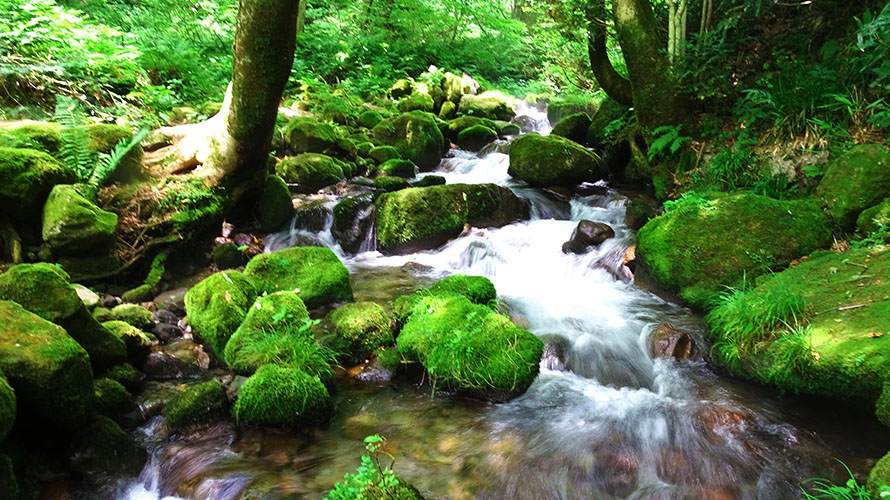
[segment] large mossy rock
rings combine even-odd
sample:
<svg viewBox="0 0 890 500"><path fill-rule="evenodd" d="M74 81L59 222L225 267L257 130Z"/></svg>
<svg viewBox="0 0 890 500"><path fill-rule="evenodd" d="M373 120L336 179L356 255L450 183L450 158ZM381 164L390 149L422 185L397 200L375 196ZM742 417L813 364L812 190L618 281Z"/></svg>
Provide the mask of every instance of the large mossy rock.
<svg viewBox="0 0 890 500"><path fill-rule="evenodd" d="M857 219L857 230L861 235L866 236L872 233L878 232L881 226L890 227L890 196L877 205L867 209L862 212Z"/></svg>
<svg viewBox="0 0 890 500"><path fill-rule="evenodd" d="M272 293L280 291L296 291L307 307L311 309L336 302L352 300L352 288L348 270L329 248L321 247L294 247L273 252L257 255L246 266L244 275L254 282L261 293Z"/></svg>
<svg viewBox="0 0 890 500"><path fill-rule="evenodd" d="M60 131L61 127L58 123L46 122L33 122L17 127L8 129L4 128L0 128L0 143L3 147L24 148L36 149L47 153L54 156L59 150L62 143L61 135Z"/></svg>
<svg viewBox="0 0 890 500"><path fill-rule="evenodd" d="M347 304L331 312L328 317L333 327L333 333L338 339L338 346L344 349L355 359L365 358L372 352L380 347L392 344L393 338L389 325L389 319L381 306L372 302L358 302Z"/></svg>
<svg viewBox="0 0 890 500"><path fill-rule="evenodd" d="M16 399L14 391L5 377L0 374L0 445L4 441L12 428L15 421L16 413Z"/></svg>
<svg viewBox="0 0 890 500"><path fill-rule="evenodd" d="M313 340L309 324L309 314L304 303L297 294L291 291L283 291L261 296L250 309L247 315L227 343L225 350L225 361L234 372L251 374L260 366L273 361L280 363L288 362L288 357L277 359L281 354L277 349L286 346L271 341L271 337L278 337L293 333L302 334L309 340Z"/></svg>
<svg viewBox="0 0 890 500"><path fill-rule="evenodd" d="M16 265L0 276L0 299L14 301L39 316L62 326L72 338L86 350L94 369L100 371L126 361L126 348L123 342L108 331L91 315L70 283L67 273L53 265L44 263Z"/></svg>
<svg viewBox="0 0 890 500"><path fill-rule="evenodd" d="M43 240L56 254L75 254L96 251L107 251L113 241L118 219L117 214L100 209L97 205L79 193L76 185L57 185L52 190L44 206L42 232Z"/></svg>
<svg viewBox="0 0 890 500"><path fill-rule="evenodd" d="M842 229L849 230L854 228L857 218L862 211L878 204L890 195L890 153L881 145L877 144L857 145L846 153L830 163L824 176L817 187L816 195L822 199L829 214Z"/></svg>
<svg viewBox="0 0 890 500"><path fill-rule="evenodd" d="M0 148L0 209L16 219L27 217L39 212L54 185L73 182L77 179L72 172L49 155L43 152L31 149Z"/></svg>
<svg viewBox="0 0 890 500"><path fill-rule="evenodd" d="M587 133L591 123L591 120L587 113L582 112L567 116L558 121L553 127L551 134L552 135L566 138L578 144L586 144Z"/></svg>
<svg viewBox="0 0 890 500"><path fill-rule="evenodd" d="M392 86L389 90L389 95L394 99L399 99L410 95L414 92L415 86L414 81L407 79L398 79Z"/></svg>
<svg viewBox="0 0 890 500"><path fill-rule="evenodd" d="M283 367L269 364L261 367L243 384L232 411L233 415L238 423L247 425L285 427L302 427L327 420L331 414L330 395L319 378L298 369Z"/></svg>
<svg viewBox="0 0 890 500"><path fill-rule="evenodd" d="M730 287L741 287L761 274L787 266L790 262L830 243L831 235L828 222L817 206L807 201L781 201L749 193L716 194L706 198L688 198L680 201L666 213L649 221L637 234L636 256L658 284L677 294L694 306L705 307L718 294Z"/></svg>
<svg viewBox="0 0 890 500"><path fill-rule="evenodd" d="M185 308L189 322L193 329L219 358L223 358L226 345L232 335L237 329L247 314L248 310L259 294L253 282L243 274L237 271L223 271L208 277L189 290L185 296Z"/></svg>
<svg viewBox="0 0 890 500"><path fill-rule="evenodd" d="M430 95L419 92L414 92L411 95L400 100L397 106L399 112L404 113L417 110L430 113L434 110L435 106L434 99Z"/></svg>
<svg viewBox="0 0 890 500"><path fill-rule="evenodd" d="M510 161L508 174L535 186L571 185L586 181L591 182L602 179L607 174L604 162L599 156L574 142L558 136L542 136L533 132L513 140L509 151Z"/></svg>
<svg viewBox="0 0 890 500"><path fill-rule="evenodd" d="M437 282L429 288L419 290L413 294L400 296L392 304L392 317L396 328L400 329L407 321L424 296L436 295L441 296L462 295L475 304L487 306L494 310L497 299L497 292L492 282L483 276L459 275L452 275Z"/></svg>
<svg viewBox="0 0 890 500"><path fill-rule="evenodd" d="M217 380L211 380L189 387L169 400L163 414L169 426L176 430L184 430L194 426L209 423L227 416L229 411L228 401L225 390Z"/></svg>
<svg viewBox="0 0 890 500"><path fill-rule="evenodd" d="M385 253L412 253L416 251L435 248L460 234L466 224L478 227L500 227L529 217L529 205L506 188L492 184L453 184L418 188L410 188L381 195L376 201L377 232L378 248Z"/></svg>
<svg viewBox="0 0 890 500"><path fill-rule="evenodd" d="M379 175L383 176L400 177L404 179L410 179L416 177L416 171L414 163L408 160L397 159L393 159L385 162L380 165L377 170Z"/></svg>
<svg viewBox="0 0 890 500"><path fill-rule="evenodd" d="M468 115L495 120L509 121L515 117L515 111L513 107L503 95L498 92L488 92L478 95L464 95L460 100L458 107L458 115Z"/></svg>
<svg viewBox="0 0 890 500"><path fill-rule="evenodd" d="M881 493L881 488L885 486L890 486L890 452L878 461L870 472L866 485L866 490L871 500L879 500L882 498Z"/></svg>
<svg viewBox="0 0 890 500"><path fill-rule="evenodd" d="M499 137L496 131L483 125L476 125L464 129L460 131L457 137L457 143L459 147L466 150L475 152L479 151L487 145L495 141Z"/></svg>
<svg viewBox="0 0 890 500"><path fill-rule="evenodd" d="M262 229L270 232L278 229L285 224L290 221L294 214L294 208L291 194L287 185L281 177L277 175L267 175L264 181L263 190L261 197L257 203L257 215Z"/></svg>
<svg viewBox="0 0 890 500"><path fill-rule="evenodd" d="M493 401L506 401L521 394L531 385L538 373L543 344L535 335L515 325L507 318L494 312L488 307L476 304L461 295L432 295L421 298L415 305L398 338L399 352L410 359L417 360L425 366L434 383Z"/></svg>
<svg viewBox="0 0 890 500"><path fill-rule="evenodd" d="M404 159L411 160L422 169L432 169L438 165L446 149L446 142L434 115L420 111L414 111L389 118L376 125L372 131L373 138L375 144L392 146L398 149Z"/></svg>
<svg viewBox="0 0 890 500"><path fill-rule="evenodd" d="M294 117L287 125L285 134L287 139L287 154L296 155L303 153L318 153L350 160L355 160L355 148L346 141L339 137L335 129L330 125L308 117Z"/></svg>
<svg viewBox="0 0 890 500"><path fill-rule="evenodd" d="M286 158L276 164L275 173L289 183L296 184L299 192L307 194L314 193L323 188L344 180L345 176L344 169L344 163L327 155L316 153L304 153L297 156Z"/></svg>
<svg viewBox="0 0 890 500"><path fill-rule="evenodd" d="M93 398L93 378L88 353L68 335L63 328L42 318L11 301L0 301L0 369L15 392L18 418L35 418L39 421L70 430L82 426L87 418Z"/></svg>
<svg viewBox="0 0 890 500"><path fill-rule="evenodd" d="M371 149L368 154L368 157L374 161L377 166L393 159L402 159L402 155L398 149L392 146L378 146Z"/></svg>
<svg viewBox="0 0 890 500"><path fill-rule="evenodd" d="M457 104L462 100L463 96L472 94L478 89L479 85L473 78L465 73L462 75L456 75L450 72L446 72L442 79L441 86L446 98L451 102Z"/></svg>
<svg viewBox="0 0 890 500"><path fill-rule="evenodd" d="M715 345L712 358L739 375L777 388L783 391L839 400L848 400L867 405L875 405L879 420L890 424L888 380L890 373L890 336L887 331L890 320L890 303L886 299L890 294L890 249L863 249L840 252L818 251L794 267L759 278L755 288L727 296L706 316Z"/></svg>
<svg viewBox="0 0 890 500"><path fill-rule="evenodd" d="M445 131L446 135L453 141L457 141L458 137L462 131L468 128L480 125L496 131L498 130L498 126L495 120L473 116L462 116L457 118L447 121Z"/></svg>

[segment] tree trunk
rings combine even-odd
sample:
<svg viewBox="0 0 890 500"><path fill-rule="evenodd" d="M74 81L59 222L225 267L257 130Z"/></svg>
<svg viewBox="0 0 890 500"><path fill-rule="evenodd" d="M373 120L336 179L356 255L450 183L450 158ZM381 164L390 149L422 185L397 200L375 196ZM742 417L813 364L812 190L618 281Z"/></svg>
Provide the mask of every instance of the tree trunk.
<svg viewBox="0 0 890 500"><path fill-rule="evenodd" d="M631 85L634 107L640 123L650 131L659 126L680 124L687 110L684 101L679 94L678 83L668 60L660 50L662 45L657 35L655 18L648 0L614 0L613 4L617 33L627 66Z"/></svg>
<svg viewBox="0 0 890 500"><path fill-rule="evenodd" d="M590 19L588 33L588 51L591 68L599 84L609 97L622 104L629 106L633 106L633 100L630 81L617 73L608 57L606 42L606 28L600 21Z"/></svg>
<svg viewBox="0 0 890 500"><path fill-rule="evenodd" d="M205 139L209 144L200 145L200 138L193 138L192 160L183 155L183 161L191 160L202 165L193 172L207 184L215 184L224 177L241 168L259 169L265 166L279 103L293 63L299 2L291 0L240 0L237 18L234 51L233 76L222 109L218 115L205 122L207 133Z"/></svg>
<svg viewBox="0 0 890 500"><path fill-rule="evenodd" d="M685 48L688 0L668 0L669 12L669 21L668 52L671 63L675 65L681 61L685 53Z"/></svg>
<svg viewBox="0 0 890 500"><path fill-rule="evenodd" d="M306 15L307 4L308 0L299 0L298 15L297 14L296 31L298 33L302 33L305 27Z"/></svg>

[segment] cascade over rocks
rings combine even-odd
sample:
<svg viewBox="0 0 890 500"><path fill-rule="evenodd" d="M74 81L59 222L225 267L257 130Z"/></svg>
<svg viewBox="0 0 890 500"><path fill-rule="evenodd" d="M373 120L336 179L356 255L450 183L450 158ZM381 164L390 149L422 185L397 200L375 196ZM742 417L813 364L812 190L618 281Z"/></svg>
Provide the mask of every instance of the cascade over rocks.
<svg viewBox="0 0 890 500"><path fill-rule="evenodd" d="M609 225L588 220L581 220L574 230L569 240L563 244L562 249L564 253L572 252L578 254L584 253L591 247L596 246L615 236L615 232Z"/></svg>
<svg viewBox="0 0 890 500"><path fill-rule="evenodd" d="M519 198L509 189L492 184L471 185L466 183L418 188L410 188L382 195L375 201L376 211L378 248L385 253L400 254L435 248L460 234L467 224L479 227L500 227L529 217L530 204Z"/></svg>
<svg viewBox="0 0 890 500"><path fill-rule="evenodd" d="M567 139L555 136L543 136L532 132L513 140L509 153L510 158L509 175L525 181L534 186L572 185L587 181L591 182L601 180L607 174L604 162L598 155Z"/></svg>
<svg viewBox="0 0 890 500"><path fill-rule="evenodd" d="M373 196L367 195L362 195L342 199L333 209L333 223L331 229L332 236L337 240L343 250L353 254L358 253L365 236L373 225L375 216L375 208Z"/></svg>
<svg viewBox="0 0 890 500"><path fill-rule="evenodd" d="M683 199L663 215L651 219L637 234L636 257L656 282L696 306L702 307L728 287L739 287L771 269L782 269L793 260L831 243L831 233L826 219L818 207L807 201L781 201L754 194L741 192L733 194L716 193L704 199Z"/></svg>

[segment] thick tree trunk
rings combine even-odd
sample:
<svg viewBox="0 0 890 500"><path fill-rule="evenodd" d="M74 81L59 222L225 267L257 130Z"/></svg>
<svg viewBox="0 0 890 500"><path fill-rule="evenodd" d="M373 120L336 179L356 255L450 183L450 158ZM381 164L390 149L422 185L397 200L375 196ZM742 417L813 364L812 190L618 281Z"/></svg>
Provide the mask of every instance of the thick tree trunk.
<svg viewBox="0 0 890 500"><path fill-rule="evenodd" d="M616 72L608 56L606 42L606 27L601 23L595 20L590 20L588 32L588 51L591 68L599 84L609 97L622 104L629 106L633 106L633 100L630 82L625 78Z"/></svg>
<svg viewBox="0 0 890 500"><path fill-rule="evenodd" d="M194 152L180 146L184 153L182 161L201 165L193 172L208 184L215 184L224 177L241 168L259 169L265 166L279 103L293 63L299 2L292 0L241 0L239 4L234 47L233 77L221 113L204 123L206 132L203 145L200 137L192 138Z"/></svg>
<svg viewBox="0 0 890 500"><path fill-rule="evenodd" d="M307 4L308 0L299 0L299 5L296 26L296 32L301 33L304 31L306 18L306 12Z"/></svg>
<svg viewBox="0 0 890 500"><path fill-rule="evenodd" d="M679 93L678 83L668 60L661 51L662 44L657 35L655 18L648 0L614 0L613 3L617 34L628 69L633 98L634 107L639 121L646 129L651 130L659 126L679 124L687 111L684 100Z"/></svg>

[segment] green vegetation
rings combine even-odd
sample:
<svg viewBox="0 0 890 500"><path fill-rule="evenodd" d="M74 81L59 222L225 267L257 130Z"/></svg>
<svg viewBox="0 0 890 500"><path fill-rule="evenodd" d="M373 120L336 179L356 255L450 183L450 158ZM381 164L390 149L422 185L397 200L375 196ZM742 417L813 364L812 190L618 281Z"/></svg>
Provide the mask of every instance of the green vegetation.
<svg viewBox="0 0 890 500"><path fill-rule="evenodd" d="M0 444L4 441L11 430L15 421L16 415L16 399L15 394L12 388L9 384L6 378L0 375Z"/></svg>
<svg viewBox="0 0 890 500"><path fill-rule="evenodd" d="M367 453L362 455L361 464L357 469L355 474L346 474L343 481L335 484L325 500L353 500L357 498L403 500L422 500L422 496L409 484L397 477L394 472L395 457L386 451L386 440L378 435L365 437L364 442ZM384 455L391 460L387 466L382 466L380 462L380 455Z"/></svg>
<svg viewBox="0 0 890 500"><path fill-rule="evenodd" d="M239 423L249 425L262 425L299 428L326 420L329 416L331 411L328 392L319 378L298 369L269 364L260 367L243 385L231 413Z"/></svg>
<svg viewBox="0 0 890 500"><path fill-rule="evenodd" d="M294 247L275 252L255 256L245 267L244 275L255 283L259 292L270 293L281 291L291 291L297 293L309 309L339 301L347 301L352 299L352 289L348 271L330 249L322 247Z"/></svg>
<svg viewBox="0 0 890 500"><path fill-rule="evenodd" d="M333 326L333 334L338 337L339 343L354 359L364 359L377 348L392 345L393 339L389 324L389 319L381 306L372 302L354 302L340 307L330 313L329 319Z"/></svg>

